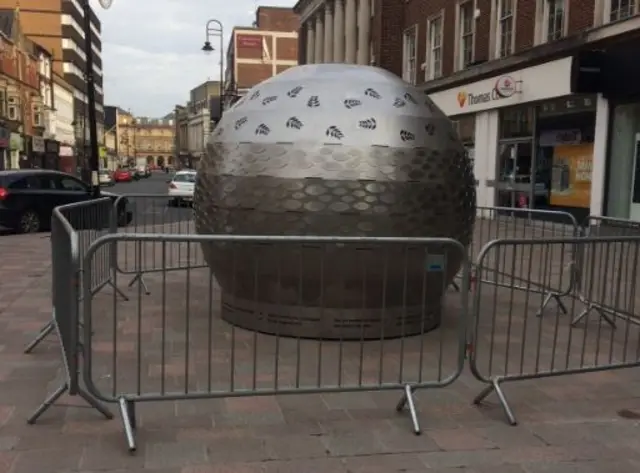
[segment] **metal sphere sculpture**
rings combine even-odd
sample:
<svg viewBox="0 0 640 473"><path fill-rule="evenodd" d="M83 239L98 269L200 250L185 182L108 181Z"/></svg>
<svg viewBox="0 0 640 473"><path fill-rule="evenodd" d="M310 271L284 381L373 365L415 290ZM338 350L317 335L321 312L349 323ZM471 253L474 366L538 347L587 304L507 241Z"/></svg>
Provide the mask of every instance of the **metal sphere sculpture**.
<svg viewBox="0 0 640 473"><path fill-rule="evenodd" d="M466 246L471 242L476 209L475 182L469 160L449 120L424 93L383 69L365 66L326 64L294 67L254 87L226 113L213 132L198 171L194 201L196 230L202 234L397 237L427 237L454 238ZM222 290L222 319L244 328L281 335L333 339L393 337L433 329L440 324L442 294L460 267L460 257L449 258L442 272L429 272L425 280L424 246L410 250L368 242L360 246L338 245L265 244L261 245L203 243L203 253Z"/></svg>

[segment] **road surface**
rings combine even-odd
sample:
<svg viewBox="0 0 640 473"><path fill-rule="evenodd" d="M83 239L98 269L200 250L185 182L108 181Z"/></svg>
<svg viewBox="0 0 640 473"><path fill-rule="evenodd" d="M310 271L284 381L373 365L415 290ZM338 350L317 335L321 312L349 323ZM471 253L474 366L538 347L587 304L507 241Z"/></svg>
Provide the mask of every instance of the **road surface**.
<svg viewBox="0 0 640 473"><path fill-rule="evenodd" d="M128 196L134 216L132 226L153 225L185 221L190 220L192 216L192 211L190 207L172 207L168 205L169 201L167 194L168 187L167 180L171 176L162 172L153 172L151 177L128 183L118 183L112 187L106 187L102 189L105 191ZM155 195L159 197L135 197L136 194Z"/></svg>

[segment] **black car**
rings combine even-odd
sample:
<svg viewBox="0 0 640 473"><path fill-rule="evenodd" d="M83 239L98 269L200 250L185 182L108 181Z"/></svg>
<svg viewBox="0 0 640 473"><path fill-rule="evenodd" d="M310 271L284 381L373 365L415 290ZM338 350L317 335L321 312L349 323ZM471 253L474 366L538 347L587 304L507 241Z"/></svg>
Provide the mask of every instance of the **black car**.
<svg viewBox="0 0 640 473"><path fill-rule="evenodd" d="M0 171L0 225L22 233L28 233L49 230L53 209L59 206L93 199L92 188L84 182L72 175L58 171L39 169L14 170ZM126 199L122 198L118 204L118 225L123 226L131 222L133 216ZM96 220L95 211L91 219L83 219L82 227L103 228L108 224ZM114 203L119 195L102 191L101 197L110 197ZM78 228L71 222L75 229L88 229Z"/></svg>

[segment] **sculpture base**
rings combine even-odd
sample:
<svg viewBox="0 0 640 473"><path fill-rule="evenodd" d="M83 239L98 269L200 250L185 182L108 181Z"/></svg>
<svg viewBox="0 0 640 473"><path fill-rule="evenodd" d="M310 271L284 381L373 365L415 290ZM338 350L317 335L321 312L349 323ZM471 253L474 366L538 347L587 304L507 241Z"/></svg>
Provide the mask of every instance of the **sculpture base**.
<svg viewBox="0 0 640 473"><path fill-rule="evenodd" d="M295 306L259 303L222 293L222 319L231 324L244 329L278 336L333 340L367 340L417 335L437 328L441 321L442 301L438 299L427 307L421 306L386 308L359 308L345 309Z"/></svg>

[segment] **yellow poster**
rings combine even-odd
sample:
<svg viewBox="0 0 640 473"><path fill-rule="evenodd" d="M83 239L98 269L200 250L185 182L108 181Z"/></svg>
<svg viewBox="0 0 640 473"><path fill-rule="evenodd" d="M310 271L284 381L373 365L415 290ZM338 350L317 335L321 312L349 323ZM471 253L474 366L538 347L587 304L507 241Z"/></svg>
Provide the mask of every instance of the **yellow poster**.
<svg viewBox="0 0 640 473"><path fill-rule="evenodd" d="M554 147L551 185L551 196L550 201L551 205L571 207L590 208L590 202L593 152L593 143L588 144L566 145L559 145Z"/></svg>

